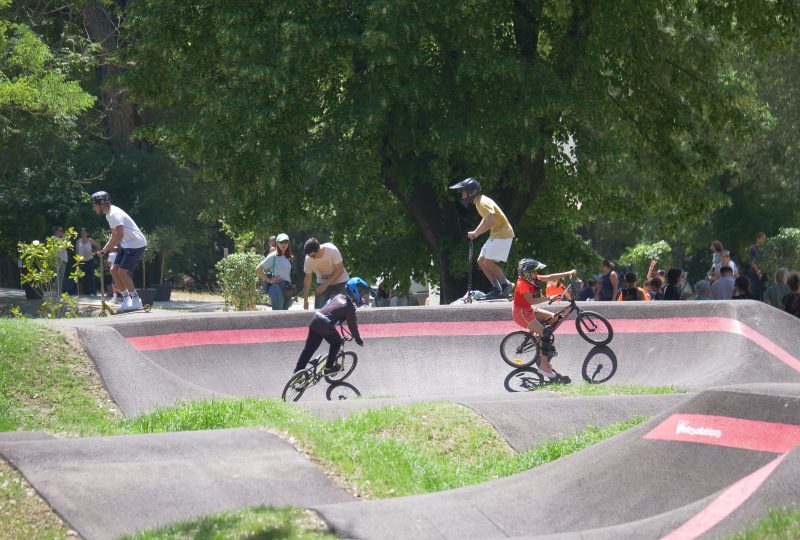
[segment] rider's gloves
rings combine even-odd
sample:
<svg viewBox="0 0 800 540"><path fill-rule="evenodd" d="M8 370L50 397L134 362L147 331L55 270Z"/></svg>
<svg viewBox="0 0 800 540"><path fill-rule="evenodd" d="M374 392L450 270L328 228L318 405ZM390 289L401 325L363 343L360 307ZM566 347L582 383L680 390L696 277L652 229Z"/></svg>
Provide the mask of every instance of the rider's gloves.
<svg viewBox="0 0 800 540"><path fill-rule="evenodd" d="M355 338L355 341L359 346L363 346L364 343L362 339L360 338Z"/></svg>

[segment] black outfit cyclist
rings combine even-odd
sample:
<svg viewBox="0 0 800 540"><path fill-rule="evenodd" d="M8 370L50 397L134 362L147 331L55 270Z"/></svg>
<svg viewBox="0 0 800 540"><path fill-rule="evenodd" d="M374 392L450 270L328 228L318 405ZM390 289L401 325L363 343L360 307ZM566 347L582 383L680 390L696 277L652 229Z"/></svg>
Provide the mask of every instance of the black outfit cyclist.
<svg viewBox="0 0 800 540"><path fill-rule="evenodd" d="M335 327L337 323L346 321L351 335L358 345L363 345L358 328L356 314L356 306L361 306L368 302L371 291L368 284L362 278L354 277L346 282L346 293L339 294L330 299L328 303L314 314L309 327L309 331L304 348L297 362L295 372L304 369L312 356L320 345L323 339L330 344L325 370L326 375L339 371L342 367L335 362L342 344L342 339Z"/></svg>

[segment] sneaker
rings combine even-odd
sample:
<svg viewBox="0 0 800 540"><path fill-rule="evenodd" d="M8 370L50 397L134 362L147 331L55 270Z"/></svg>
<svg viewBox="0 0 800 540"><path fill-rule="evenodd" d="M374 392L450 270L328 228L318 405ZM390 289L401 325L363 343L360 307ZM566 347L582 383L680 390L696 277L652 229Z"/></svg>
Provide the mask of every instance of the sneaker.
<svg viewBox="0 0 800 540"><path fill-rule="evenodd" d="M502 291L501 293L504 297L508 298L509 297L513 294L514 290L514 284L513 284L509 282L502 287Z"/></svg>
<svg viewBox="0 0 800 540"><path fill-rule="evenodd" d="M342 369L341 365L337 363L335 363L335 364L331 366L327 366L324 370L324 375L329 375L337 373Z"/></svg>
<svg viewBox="0 0 800 540"><path fill-rule="evenodd" d="M131 297L123 297L122 301L120 302L117 310L118 312L122 312L130 310L131 301Z"/></svg>
<svg viewBox="0 0 800 540"><path fill-rule="evenodd" d="M537 370L539 373L545 376L549 379L554 379L558 378L558 374L553 370L545 370L544 368L538 367Z"/></svg>
<svg viewBox="0 0 800 540"><path fill-rule="evenodd" d="M492 289L492 291L491 291L485 295L484 300L489 300L505 298L501 290L497 289Z"/></svg>
<svg viewBox="0 0 800 540"><path fill-rule="evenodd" d="M128 309L133 310L142 309L143 305L140 297L137 296L136 298L132 298Z"/></svg>

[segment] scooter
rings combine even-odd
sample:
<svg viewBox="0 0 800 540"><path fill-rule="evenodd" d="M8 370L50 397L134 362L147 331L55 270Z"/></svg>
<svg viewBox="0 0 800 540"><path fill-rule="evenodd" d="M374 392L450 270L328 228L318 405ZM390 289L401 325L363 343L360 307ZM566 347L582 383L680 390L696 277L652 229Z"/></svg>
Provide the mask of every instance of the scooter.
<svg viewBox="0 0 800 540"><path fill-rule="evenodd" d="M105 287L105 278L104 273L105 263L102 255L100 255L101 293L101 310L99 314L100 317L105 317L109 315L122 315L139 311L150 312L151 308L151 304L146 304L141 308L122 311L113 308L106 302ZM113 290L113 283L112 288Z"/></svg>

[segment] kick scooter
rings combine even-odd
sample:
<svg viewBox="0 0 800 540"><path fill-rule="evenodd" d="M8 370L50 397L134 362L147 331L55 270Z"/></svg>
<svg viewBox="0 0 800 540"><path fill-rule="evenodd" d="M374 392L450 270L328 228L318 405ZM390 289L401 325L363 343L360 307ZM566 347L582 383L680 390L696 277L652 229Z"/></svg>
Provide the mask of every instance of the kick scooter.
<svg viewBox="0 0 800 540"><path fill-rule="evenodd" d="M102 255L100 255L101 293L101 310L99 314L100 317L105 317L109 315L122 315L139 311L150 312L151 308L151 304L146 304L141 308L134 309L130 310L120 311L111 307L106 301L105 288L105 279L104 274L105 262ZM112 283L112 291L113 289L113 281Z"/></svg>

